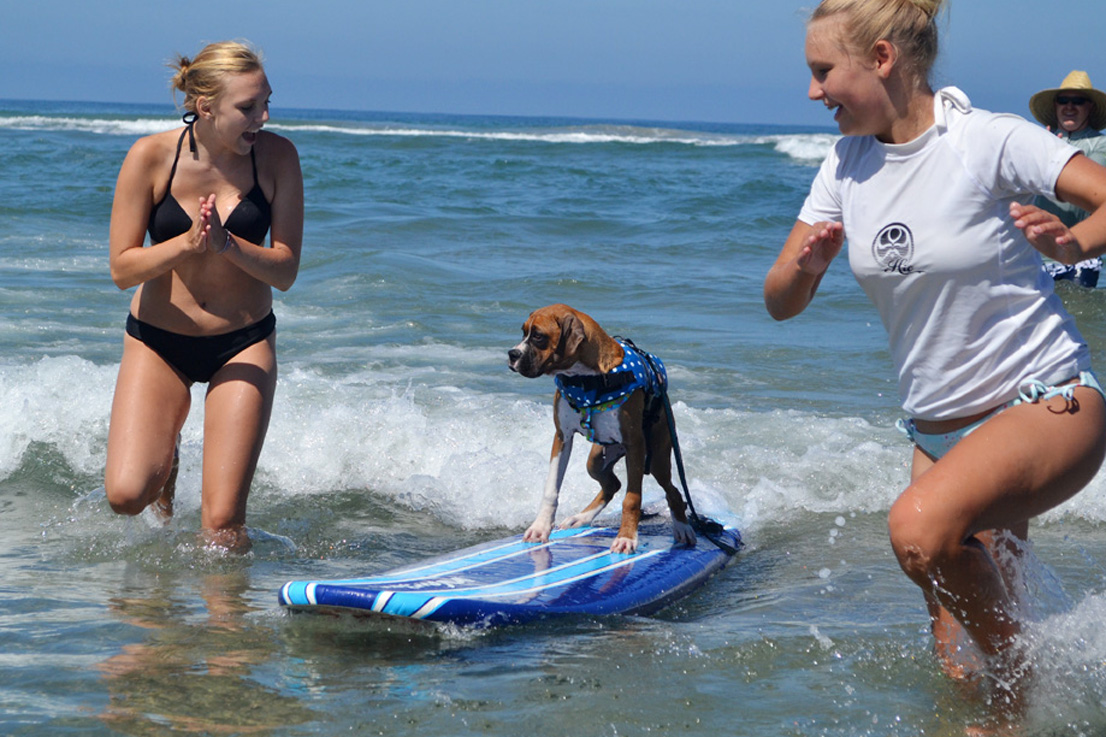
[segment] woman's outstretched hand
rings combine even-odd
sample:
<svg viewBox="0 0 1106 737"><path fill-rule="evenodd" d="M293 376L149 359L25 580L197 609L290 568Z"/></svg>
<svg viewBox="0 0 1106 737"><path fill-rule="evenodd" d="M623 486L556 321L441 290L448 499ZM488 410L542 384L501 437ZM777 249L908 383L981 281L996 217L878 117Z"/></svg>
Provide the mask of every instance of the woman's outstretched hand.
<svg viewBox="0 0 1106 737"><path fill-rule="evenodd" d="M1075 237L1056 215L1033 205L1011 203L1010 214L1014 221L1014 225L1021 230L1031 245L1046 256L1065 264L1074 264L1085 258Z"/></svg>
<svg viewBox="0 0 1106 737"><path fill-rule="evenodd" d="M804 244L796 260L796 264L802 272L813 275L821 275L826 271L832 261L839 253L844 243L844 228L842 222L825 222L814 225L811 233Z"/></svg>

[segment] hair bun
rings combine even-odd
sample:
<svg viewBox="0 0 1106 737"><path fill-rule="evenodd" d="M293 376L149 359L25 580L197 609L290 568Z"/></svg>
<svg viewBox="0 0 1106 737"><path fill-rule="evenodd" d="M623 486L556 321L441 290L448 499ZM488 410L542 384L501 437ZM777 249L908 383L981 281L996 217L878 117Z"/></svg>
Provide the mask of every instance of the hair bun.
<svg viewBox="0 0 1106 737"><path fill-rule="evenodd" d="M192 58L178 53L168 66L174 70L170 88L184 93L183 109L194 113L196 102L200 97L216 98L221 91L227 74L239 74L262 69L259 53L244 42L224 41L209 44Z"/></svg>
<svg viewBox="0 0 1106 737"><path fill-rule="evenodd" d="M940 12L944 4L944 0L910 0L912 4L925 14L931 19L935 19Z"/></svg>

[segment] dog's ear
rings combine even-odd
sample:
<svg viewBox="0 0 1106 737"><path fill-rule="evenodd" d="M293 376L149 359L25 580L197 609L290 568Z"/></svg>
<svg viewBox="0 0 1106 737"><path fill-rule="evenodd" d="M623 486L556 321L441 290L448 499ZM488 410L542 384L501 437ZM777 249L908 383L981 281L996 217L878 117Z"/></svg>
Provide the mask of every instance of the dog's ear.
<svg viewBox="0 0 1106 737"><path fill-rule="evenodd" d="M528 336L530 328L537 310L530 313L522 325L522 332L524 336Z"/></svg>
<svg viewBox="0 0 1106 737"><path fill-rule="evenodd" d="M582 322L573 313L565 313L560 322L560 339L558 345L557 354L561 356L574 355L586 337Z"/></svg>

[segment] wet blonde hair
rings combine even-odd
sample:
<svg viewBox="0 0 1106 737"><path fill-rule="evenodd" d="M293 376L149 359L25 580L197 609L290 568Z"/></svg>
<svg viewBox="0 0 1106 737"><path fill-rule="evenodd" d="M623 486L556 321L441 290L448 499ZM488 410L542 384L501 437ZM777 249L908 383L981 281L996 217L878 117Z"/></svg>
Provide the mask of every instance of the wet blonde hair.
<svg viewBox="0 0 1106 737"><path fill-rule="evenodd" d="M217 99L223 88L226 75L247 73L263 70L261 54L247 43L238 41L223 41L208 44L192 59L179 54L169 65L175 72L171 81L175 99L177 90L185 94L181 106L188 112L195 113L198 98L205 97L211 100Z"/></svg>
<svg viewBox="0 0 1106 737"><path fill-rule="evenodd" d="M905 66L915 74L921 83L927 83L938 53L937 17L947 0L823 0L809 17L811 22L839 15L843 16L846 30L844 42L865 56L873 51L880 40L887 40L897 48Z"/></svg>

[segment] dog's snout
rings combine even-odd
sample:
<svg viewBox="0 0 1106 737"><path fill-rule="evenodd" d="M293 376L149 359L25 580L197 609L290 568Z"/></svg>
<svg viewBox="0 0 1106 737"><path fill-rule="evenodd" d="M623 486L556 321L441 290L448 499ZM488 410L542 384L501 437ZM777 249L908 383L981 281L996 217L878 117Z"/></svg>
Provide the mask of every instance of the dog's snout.
<svg viewBox="0 0 1106 737"><path fill-rule="evenodd" d="M508 351L508 358L511 363L515 363L521 358L522 354L521 350L517 348L513 348Z"/></svg>

